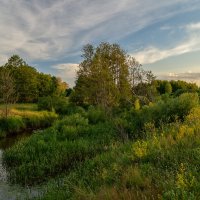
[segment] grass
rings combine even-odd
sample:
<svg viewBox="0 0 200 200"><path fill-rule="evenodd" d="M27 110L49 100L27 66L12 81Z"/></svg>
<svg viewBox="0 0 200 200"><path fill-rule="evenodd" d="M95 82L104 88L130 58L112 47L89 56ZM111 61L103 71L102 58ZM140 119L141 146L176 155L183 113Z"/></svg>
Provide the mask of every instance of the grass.
<svg viewBox="0 0 200 200"><path fill-rule="evenodd" d="M146 135L151 134L145 139L131 142L110 148L109 151L99 154L95 157L86 161L68 174L58 181L49 182L45 194L38 198L43 200L58 199L115 199L179 199L186 200L191 199L195 200L200 198L200 164L200 152L199 148L200 144L200 109L196 108L187 116L184 122L177 122L170 124L158 129L154 129L154 132L147 132Z"/></svg>
<svg viewBox="0 0 200 200"><path fill-rule="evenodd" d="M52 127L38 132L27 139L19 142L4 153L3 158L11 182L26 185L43 184L44 192L37 198L42 200L65 199L90 199L94 200L103 199L167 199L195 200L200 198L200 164L200 109L197 99L191 100L188 94L175 100L165 103L147 106L137 112L133 111L123 113L111 119L107 119L103 112L91 107L88 112L82 112L78 114L71 114L55 122ZM138 131L133 140L125 138L129 135L134 135L134 131L137 127L141 127L140 132L141 135L137 137ZM154 120L158 116L164 116L164 120L156 124ZM137 116L141 121L134 122ZM173 114L173 118L166 120L166 119ZM178 106L178 102L183 102ZM168 109L168 113L164 111ZM150 116L154 116L153 120Z"/></svg>
<svg viewBox="0 0 200 200"><path fill-rule="evenodd" d="M78 114L74 114L63 119L54 124L54 126L43 131L40 131L28 139L19 143L6 151L4 155L4 162L6 165L9 172L10 180L15 183L28 184L35 184L46 180L50 177L53 177L64 171L68 171L79 163L94 156L99 153L108 150L109 144L115 141L115 135L113 127L108 123L101 123L94 125L88 125L88 119Z"/></svg>
<svg viewBox="0 0 200 200"><path fill-rule="evenodd" d="M28 103L24 104L13 104L9 105L10 110L11 109L14 109L24 111L22 110L27 111L25 110L32 111L37 111L38 109L38 108L37 104L33 104ZM2 104L0 104L0 109L1 111L4 107L4 105Z"/></svg>
<svg viewBox="0 0 200 200"><path fill-rule="evenodd" d="M28 129L33 129L44 128L48 126L52 125L53 121L55 121L58 117L58 115L52 112L42 111L38 111L36 110L37 106L34 104L18 104L16 105L12 105L12 108L10 108L9 116L7 118L1 117L0 118L0 137L5 137L8 135L12 135Z"/></svg>

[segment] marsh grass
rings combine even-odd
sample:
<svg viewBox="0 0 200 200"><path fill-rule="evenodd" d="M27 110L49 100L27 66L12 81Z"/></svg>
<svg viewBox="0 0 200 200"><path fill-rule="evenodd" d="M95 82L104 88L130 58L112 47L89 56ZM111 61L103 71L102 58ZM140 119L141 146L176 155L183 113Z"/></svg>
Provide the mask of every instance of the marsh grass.
<svg viewBox="0 0 200 200"><path fill-rule="evenodd" d="M25 184L33 184L42 182L64 171L68 171L85 160L93 157L97 154L108 150L110 143L115 140L115 135L113 127L108 123L101 123L94 125L88 125L88 119L78 114L74 114L63 119L55 123L53 127L47 129L34 134L33 136L26 140L18 143L14 146L6 151L4 155L4 163L8 170L11 182Z"/></svg>
<svg viewBox="0 0 200 200"><path fill-rule="evenodd" d="M12 134L16 134L27 129L33 129L44 128L50 126L58 117L58 115L52 112L42 111L37 111L36 108L37 108L35 104L16 104L18 105L13 105L13 106L10 110L9 116L7 118L1 117L0 118L0 137L5 137L8 135Z"/></svg>
<svg viewBox="0 0 200 200"><path fill-rule="evenodd" d="M140 137L133 140L122 141L117 131L115 120L111 121L102 120L101 114L97 113L92 109L91 113L74 114L67 116L60 120L56 121L52 127L38 132L27 139L18 143L14 146L6 151L3 158L4 164L8 170L11 182L25 185L29 185L41 183L46 185L43 194L37 198L46 200L55 199L115 199L163 199L169 200L174 199L189 200L195 200L200 198L200 177L199 173L200 169L200 114L200 108L197 106L191 109L188 109L182 117L184 119L174 120L169 123L163 122L158 127L153 123L148 121L144 123L143 132L144 137ZM97 116L93 121L91 116ZM171 107L177 109L175 105Z"/></svg>
<svg viewBox="0 0 200 200"><path fill-rule="evenodd" d="M199 118L200 107L193 108L183 122L178 121L173 123L164 125L160 128L153 128L154 132L145 139L141 139L137 141L124 144L115 145L107 151L97 155L93 158L86 160L84 163L73 170L63 178L62 184L58 184L56 181L47 185L47 192L38 199L48 200L57 198L60 199L90 199L94 200L103 199L160 199L169 200L174 199L189 200L196 200L200 198L200 177L199 173L200 167L200 152L199 148L200 144L200 116Z"/></svg>

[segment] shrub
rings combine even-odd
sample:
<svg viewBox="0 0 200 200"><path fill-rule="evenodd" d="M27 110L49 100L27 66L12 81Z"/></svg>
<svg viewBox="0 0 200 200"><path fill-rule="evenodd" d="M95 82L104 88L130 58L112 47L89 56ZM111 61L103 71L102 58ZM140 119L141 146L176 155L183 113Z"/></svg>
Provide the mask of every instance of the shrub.
<svg viewBox="0 0 200 200"><path fill-rule="evenodd" d="M55 111L57 113L61 114L65 114L67 112L67 108L68 104L67 98L63 97L53 97L47 96L49 97L40 97L38 101L38 109L40 110Z"/></svg>
<svg viewBox="0 0 200 200"><path fill-rule="evenodd" d="M104 110L99 107L90 106L88 110L88 118L90 123L95 124L99 122L104 122L106 120L106 116Z"/></svg>
<svg viewBox="0 0 200 200"><path fill-rule="evenodd" d="M130 111L128 116L126 116L128 122L129 120L129 126L130 134L135 137L142 136L143 136L140 131L144 129L146 123L151 123L155 125L157 127L161 126L164 123L169 123L173 122L177 120L181 120L183 121L186 115L190 112L192 108L196 107L199 103L199 98L197 94L195 93L185 93L175 98L171 98L165 101L161 101L155 104L148 106L143 106L141 110L135 111Z"/></svg>

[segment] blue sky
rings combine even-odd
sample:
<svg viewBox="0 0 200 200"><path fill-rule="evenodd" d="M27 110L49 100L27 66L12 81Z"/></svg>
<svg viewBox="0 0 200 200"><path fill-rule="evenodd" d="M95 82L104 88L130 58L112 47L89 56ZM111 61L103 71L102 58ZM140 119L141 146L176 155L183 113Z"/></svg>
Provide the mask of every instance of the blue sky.
<svg viewBox="0 0 200 200"><path fill-rule="evenodd" d="M167 79L181 79L200 83L200 0L166 0L164 1L152 0L57 0L0 0L0 64L4 64L11 55L18 54L27 61L30 65L34 66L40 71L53 74L61 77L73 87L77 67L81 60L81 50L84 44L90 43L97 45L101 42L119 43L127 52L138 60L143 65L145 69L151 70L156 74L158 78Z"/></svg>

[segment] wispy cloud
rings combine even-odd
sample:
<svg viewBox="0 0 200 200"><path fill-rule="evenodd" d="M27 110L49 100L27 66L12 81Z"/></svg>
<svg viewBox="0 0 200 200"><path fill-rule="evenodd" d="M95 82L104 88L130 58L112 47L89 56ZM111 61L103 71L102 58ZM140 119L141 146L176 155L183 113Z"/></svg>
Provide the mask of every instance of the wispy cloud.
<svg viewBox="0 0 200 200"><path fill-rule="evenodd" d="M96 44L101 41L118 42L123 45L125 40L146 29L157 24L161 27L159 31L165 34L175 28L169 22L167 25L160 23L174 18L178 15L200 10L200 0L170 0L166 1L148 0L125 0L121 1L111 0L84 0L80 1L68 0L17 0L0 0L0 65L6 62L6 59L13 54L18 54L24 58L29 62L38 64L46 62L46 66L54 67L54 72L56 69L56 75L60 76L72 85L74 84L75 71L78 63L80 59L80 51L83 45L87 43L92 43ZM199 24L192 23L185 27L183 32L186 36L184 41L179 41L163 48L154 44L143 44L137 48L132 44L127 43L130 54L135 49L143 49L132 54L142 63L152 63L168 57L198 50L200 45L199 26ZM144 39L141 34L141 41Z"/></svg>
<svg viewBox="0 0 200 200"><path fill-rule="evenodd" d="M181 80L193 83L195 83L200 86L200 73L188 72L184 72L186 73L171 73L163 75L158 76L158 78L166 80Z"/></svg>
<svg viewBox="0 0 200 200"><path fill-rule="evenodd" d="M88 42L93 42L101 40L116 40L150 25L179 13L194 9L196 9L195 4L198 1L180 0L172 0L159 2L154 0L146 0L142 1L138 0L128 0L118 1L112 0L108 1L104 0L100 1L95 0L85 0L81 1L63 0L54 1L50 0L46 1L34 0L27 1L25 0L13 1L1 0L0 15L0 26L1 30L0 35L0 54L9 55L14 53L18 53L32 60L43 60L58 59L64 56L73 54L78 51L80 51L82 45ZM169 9L176 5L180 5L180 9L177 10ZM190 2L190 7L181 5L186 5Z"/></svg>
<svg viewBox="0 0 200 200"><path fill-rule="evenodd" d="M183 41L180 42L173 47L171 48L167 47L166 49L163 49L153 46L148 47L144 49L143 50L132 54L137 60L143 64L148 64L153 63L160 60L173 56L181 55L186 53L198 51L200 50L200 23L193 23L191 24L186 25L183 27L181 27L185 32L185 36ZM179 29L180 27L178 27L176 28ZM165 26L164 29L165 31Z"/></svg>

